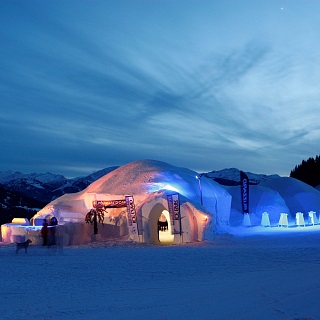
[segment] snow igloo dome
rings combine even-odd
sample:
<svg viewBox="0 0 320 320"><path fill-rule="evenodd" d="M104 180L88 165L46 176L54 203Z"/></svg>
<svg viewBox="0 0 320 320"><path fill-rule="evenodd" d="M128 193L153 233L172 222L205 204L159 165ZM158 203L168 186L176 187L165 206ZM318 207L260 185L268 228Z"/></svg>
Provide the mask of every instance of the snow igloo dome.
<svg viewBox="0 0 320 320"><path fill-rule="evenodd" d="M81 192L63 195L48 204L32 218L32 225L41 225L44 219L56 218L60 226L64 226L67 234L72 237L72 243L82 243L89 242L98 237L102 239L120 239L154 243L175 243L192 242L212 239L214 232L222 230L228 225L230 213L231 195L217 183L191 170L174 166L161 161L149 160L140 160L120 167L102 177L91 184ZM98 218L97 231L91 224L94 213Z"/></svg>

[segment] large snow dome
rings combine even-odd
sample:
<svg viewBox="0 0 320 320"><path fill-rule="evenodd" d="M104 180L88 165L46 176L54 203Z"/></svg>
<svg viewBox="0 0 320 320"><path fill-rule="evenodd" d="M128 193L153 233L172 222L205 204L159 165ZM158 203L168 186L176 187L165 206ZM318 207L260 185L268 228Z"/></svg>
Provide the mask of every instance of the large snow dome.
<svg viewBox="0 0 320 320"><path fill-rule="evenodd" d="M303 212L306 216L309 211L313 211L318 212L320 207L320 193L318 190L303 182L294 178L286 177L279 178L263 182L260 185L274 190L278 192L285 201L289 209L291 216L295 217L296 212Z"/></svg>
<svg viewBox="0 0 320 320"><path fill-rule="evenodd" d="M135 241L159 243L164 242L174 243L199 241L212 238L214 232L223 230L229 223L231 196L221 186L210 179L198 176L197 172L184 168L179 168L163 162L151 160L142 160L133 162L118 168L94 182L81 192L63 195L50 203L35 215L32 220L33 225L41 225L44 218L56 217L60 225L64 225L68 228L73 228L72 235L73 244L91 241L93 233L92 225L84 223L88 212L98 203L105 205L107 211L104 217L104 223L98 226L98 235L102 238L116 238L131 239ZM131 232L133 227L130 210L134 209L134 221L137 232ZM130 200L130 209L128 204Z"/></svg>

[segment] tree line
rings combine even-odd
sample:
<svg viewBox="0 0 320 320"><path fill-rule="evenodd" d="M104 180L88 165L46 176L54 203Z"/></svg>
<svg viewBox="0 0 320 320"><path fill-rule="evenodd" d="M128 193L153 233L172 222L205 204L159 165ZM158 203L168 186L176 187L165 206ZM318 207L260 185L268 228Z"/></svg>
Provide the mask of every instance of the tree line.
<svg viewBox="0 0 320 320"><path fill-rule="evenodd" d="M300 164L295 166L295 167L290 173L290 177L295 178L308 184L314 187L320 185L320 155L318 155L314 158L311 157L307 160L303 160Z"/></svg>

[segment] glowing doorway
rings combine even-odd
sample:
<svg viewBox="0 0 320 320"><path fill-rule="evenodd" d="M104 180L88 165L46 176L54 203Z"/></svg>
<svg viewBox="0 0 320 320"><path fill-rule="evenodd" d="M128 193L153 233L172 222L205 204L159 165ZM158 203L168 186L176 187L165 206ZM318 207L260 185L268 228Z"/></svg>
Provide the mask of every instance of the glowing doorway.
<svg viewBox="0 0 320 320"><path fill-rule="evenodd" d="M172 244L174 240L174 235L172 234L172 230L170 220L170 215L168 211L167 210L163 210L158 220L158 238L160 243L163 244Z"/></svg>

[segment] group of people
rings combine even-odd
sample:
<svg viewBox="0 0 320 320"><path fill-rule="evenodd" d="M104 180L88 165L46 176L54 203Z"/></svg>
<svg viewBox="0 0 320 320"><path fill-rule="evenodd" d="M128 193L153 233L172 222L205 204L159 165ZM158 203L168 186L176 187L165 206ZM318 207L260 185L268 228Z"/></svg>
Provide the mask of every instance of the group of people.
<svg viewBox="0 0 320 320"><path fill-rule="evenodd" d="M56 230L55 230L57 223L57 219L54 217L49 220L49 224L47 220L48 219L44 219L41 231L41 236L43 239L43 244L41 245L46 246L54 245L56 244L55 233Z"/></svg>
<svg viewBox="0 0 320 320"><path fill-rule="evenodd" d="M166 219L163 223L163 221L158 221L158 231L167 231L168 229L168 223Z"/></svg>

